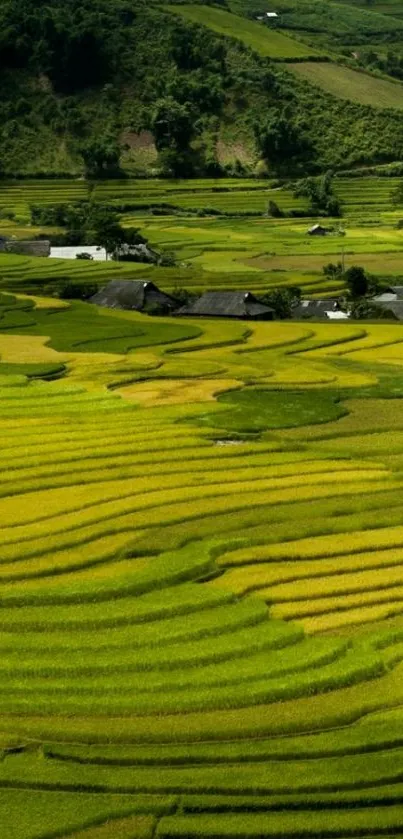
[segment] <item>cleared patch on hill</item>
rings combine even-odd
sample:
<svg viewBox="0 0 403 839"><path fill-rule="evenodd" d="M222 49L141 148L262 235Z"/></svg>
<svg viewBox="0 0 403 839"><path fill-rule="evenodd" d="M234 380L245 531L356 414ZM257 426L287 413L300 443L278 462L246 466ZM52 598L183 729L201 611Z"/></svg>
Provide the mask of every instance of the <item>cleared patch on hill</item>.
<svg viewBox="0 0 403 839"><path fill-rule="evenodd" d="M188 5L170 6L168 10L180 15L188 21L206 26L218 34L238 39L261 55L277 60L307 59L313 56L320 56L319 52L313 48L300 43L257 22L252 22L222 10L210 6Z"/></svg>
<svg viewBox="0 0 403 839"><path fill-rule="evenodd" d="M288 65L289 69L303 79L337 97L373 107L387 109L394 109L403 110L403 86L399 83L380 79L363 72L359 72L346 67L326 62L305 62L297 65L293 64Z"/></svg>

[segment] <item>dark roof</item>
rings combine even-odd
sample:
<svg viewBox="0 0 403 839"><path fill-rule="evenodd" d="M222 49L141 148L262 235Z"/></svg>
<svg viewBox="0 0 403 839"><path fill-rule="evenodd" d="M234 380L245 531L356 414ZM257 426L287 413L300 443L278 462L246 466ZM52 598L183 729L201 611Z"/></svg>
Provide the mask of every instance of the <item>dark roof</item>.
<svg viewBox="0 0 403 839"><path fill-rule="evenodd" d="M313 226L309 228L307 232L311 235L323 235L327 233L329 229L319 224L314 224Z"/></svg>
<svg viewBox="0 0 403 839"><path fill-rule="evenodd" d="M381 307L385 312L390 312L399 320L403 320L403 299L399 300L383 302L377 302L377 305Z"/></svg>
<svg viewBox="0 0 403 839"><path fill-rule="evenodd" d="M103 288L94 295L89 301L104 307L129 310L142 310L145 306L155 304L163 304L175 309L176 302L172 297L162 292L151 282L145 280L137 281L112 280Z"/></svg>
<svg viewBox="0 0 403 839"><path fill-rule="evenodd" d="M273 317L274 313L273 309L259 302L250 292L238 291L230 291L218 292L206 292L190 306L181 308L179 314L213 317L215 316L226 317L251 318L258 318Z"/></svg>
<svg viewBox="0 0 403 839"><path fill-rule="evenodd" d="M321 319L327 319L327 311L336 311L338 308L338 301L334 298L330 298L325 300L303 300L292 309L292 317L299 320L308 318Z"/></svg>
<svg viewBox="0 0 403 839"><path fill-rule="evenodd" d="M395 286L391 286L392 291L397 295L397 299L402 301L403 297L403 286L399 286L397 285Z"/></svg>
<svg viewBox="0 0 403 839"><path fill-rule="evenodd" d="M50 255L51 245L49 240L35 240L31 241L11 239L4 241L2 238L1 243L2 248L5 252L22 255L47 257Z"/></svg>

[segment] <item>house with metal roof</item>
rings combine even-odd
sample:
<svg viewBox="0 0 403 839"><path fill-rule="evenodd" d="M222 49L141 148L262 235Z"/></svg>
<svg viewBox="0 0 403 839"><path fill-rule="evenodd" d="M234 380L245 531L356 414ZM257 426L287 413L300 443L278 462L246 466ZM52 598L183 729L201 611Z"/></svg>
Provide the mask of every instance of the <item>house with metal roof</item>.
<svg viewBox="0 0 403 839"><path fill-rule="evenodd" d="M253 320L274 320L274 310L270 307L260 302L251 292L245 291L211 291L203 294L202 296L189 306L183 307L176 313L182 315L204 317L220 317L235 318Z"/></svg>
<svg viewBox="0 0 403 839"><path fill-rule="evenodd" d="M177 301L172 297L163 292L152 282L145 280L136 281L112 280L103 288L90 298L90 302L103 307L126 310L145 311L158 308L164 309L170 312L177 308Z"/></svg>
<svg viewBox="0 0 403 839"><path fill-rule="evenodd" d="M349 314L341 309L337 299L333 298L324 300L309 299L301 300L297 305L293 307L292 314L293 319L300 320L305 320L309 319L316 320L343 320L348 319Z"/></svg>

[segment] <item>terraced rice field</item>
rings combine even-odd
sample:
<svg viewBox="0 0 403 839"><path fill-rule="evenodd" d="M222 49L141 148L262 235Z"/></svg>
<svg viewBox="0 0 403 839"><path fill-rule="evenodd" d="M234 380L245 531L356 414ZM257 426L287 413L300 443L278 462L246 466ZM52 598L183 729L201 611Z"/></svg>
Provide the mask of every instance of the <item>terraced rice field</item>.
<svg viewBox="0 0 403 839"><path fill-rule="evenodd" d="M327 279L322 272L323 265L344 259L345 265L361 264L369 271L392 283L403 278L403 234L398 225L403 214L403 208L392 201L392 194L399 182L398 178L368 177L336 178L335 189L343 203L343 218L328 221L334 232L324 237L311 237L306 234L309 228L318 218L297 216L308 211L307 199L294 197L292 184L279 185L269 180L218 179L214 180L105 182L95 185L91 194L95 200L111 203L119 209L123 225L139 228L157 250L176 254L177 265L173 268L162 268L139 263L97 263L60 259L43 259L0 254L0 287L33 293L53 290L56 283L65 280L103 284L113 277L151 279L168 291L180 286L194 290L235 288L261 292L286 285L299 285L307 296L331 296L342 291L341 282ZM30 205L60 203L88 198L87 188L82 181L49 182L43 190L41 182L5 183L0 191L0 210L15 213L15 218L1 221L0 232L21 238L50 233L50 229L29 227ZM275 201L287 217L267 218L268 201Z"/></svg>
<svg viewBox="0 0 403 839"><path fill-rule="evenodd" d="M376 837L403 834L403 509L402 328L398 325L255 323L153 319L127 312L99 312L85 303L49 309L3 294L0 298L0 424L2 440L2 479L0 491L0 815L3 835L15 839L87 839L177 837Z"/></svg>

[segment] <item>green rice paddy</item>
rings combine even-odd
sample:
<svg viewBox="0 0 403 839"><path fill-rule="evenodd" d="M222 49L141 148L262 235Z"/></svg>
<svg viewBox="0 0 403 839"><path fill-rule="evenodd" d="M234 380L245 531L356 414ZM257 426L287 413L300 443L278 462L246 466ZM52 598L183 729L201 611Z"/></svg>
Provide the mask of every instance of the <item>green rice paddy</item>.
<svg viewBox="0 0 403 839"><path fill-rule="evenodd" d="M345 267L360 263L369 271L393 283L403 278L403 234L398 224L403 215L403 208L393 202L392 194L400 180L392 177L366 176L335 178L335 189L343 204L343 218L325 221L333 231L323 237L310 237L307 232L313 223L322 220L316 216L299 217L309 212L306 199L294 197L292 183L280 184L270 180L242 180L238 179L171 181L138 181L105 182L94 185L91 194L95 200L111 203L119 210L124 225L139 228L158 251L175 253L176 267L156 267L145 264L37 258L0 254L0 288L33 293L53 292L58 283L67 280L103 285L113 278L151 279L163 289L170 291L179 286L195 290L235 288L263 292L274 287L299 284L306 296L323 297L341 293L340 281L326 278L321 271L326 263L344 260ZM15 218L1 221L0 232L22 238L53 231L29 227L30 205L69 202L88 198L88 187L81 181L48 182L43 188L40 181L5 183L0 192L0 210L14 213ZM272 218L267 216L268 201L275 201L286 217Z"/></svg>
<svg viewBox="0 0 403 839"><path fill-rule="evenodd" d="M0 606L0 811L4 835L13 839L201 837L398 836L402 834L403 712L403 422L399 408L403 393L401 325L263 323L153 318L130 312L100 311L85 303L34 302L3 292L0 299L0 424L2 439Z"/></svg>

